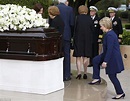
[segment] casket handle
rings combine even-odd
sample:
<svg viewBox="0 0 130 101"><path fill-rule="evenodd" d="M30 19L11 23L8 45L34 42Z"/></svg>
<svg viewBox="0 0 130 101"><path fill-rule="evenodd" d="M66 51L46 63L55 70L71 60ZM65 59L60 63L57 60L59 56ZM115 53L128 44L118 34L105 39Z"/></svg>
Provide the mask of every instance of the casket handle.
<svg viewBox="0 0 130 101"><path fill-rule="evenodd" d="M30 43L28 43L28 48L27 53L30 53Z"/></svg>
<svg viewBox="0 0 130 101"><path fill-rule="evenodd" d="M10 51L9 50L9 44L11 43L7 42L7 47L6 52Z"/></svg>

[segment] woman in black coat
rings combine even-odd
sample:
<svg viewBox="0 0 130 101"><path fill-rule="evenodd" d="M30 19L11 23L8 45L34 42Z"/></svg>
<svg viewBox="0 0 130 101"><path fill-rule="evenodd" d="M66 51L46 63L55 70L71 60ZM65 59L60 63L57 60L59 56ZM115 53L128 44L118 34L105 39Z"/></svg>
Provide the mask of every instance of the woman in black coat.
<svg viewBox="0 0 130 101"><path fill-rule="evenodd" d="M76 78L80 79L82 75L81 74L81 69L82 63L81 59L83 59L84 73L83 78L86 79L87 79L87 74L88 58L90 58L92 55L92 37L94 29L92 20L90 16L88 14L87 16L88 10L88 8L86 6L82 5L78 8L78 10L80 15L77 16L76 21L75 31L74 40L74 51L73 56L76 57L76 62L78 73L77 77L75 78L78 79Z"/></svg>
<svg viewBox="0 0 130 101"><path fill-rule="evenodd" d="M50 6L48 9L49 16L51 20L51 23L49 23L51 28L52 27L53 27L59 31L59 33L63 35L64 29L64 23L59 14L60 14L60 12L57 6Z"/></svg>
<svg viewBox="0 0 130 101"><path fill-rule="evenodd" d="M48 13L51 20L50 24L49 22L50 26L51 27L52 27L56 29L61 35L61 39L62 37L61 42L61 49L59 50L63 51L63 39L64 27L64 23L61 17L60 16L60 12L57 6L50 6L48 9Z"/></svg>

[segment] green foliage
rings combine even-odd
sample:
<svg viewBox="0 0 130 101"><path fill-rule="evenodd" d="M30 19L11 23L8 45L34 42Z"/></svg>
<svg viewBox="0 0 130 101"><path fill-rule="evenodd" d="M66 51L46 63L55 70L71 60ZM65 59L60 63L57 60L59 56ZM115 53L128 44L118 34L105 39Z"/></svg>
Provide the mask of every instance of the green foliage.
<svg viewBox="0 0 130 101"><path fill-rule="evenodd" d="M116 14L118 17L122 17L121 16L122 11L117 11Z"/></svg>
<svg viewBox="0 0 130 101"><path fill-rule="evenodd" d="M127 31L125 29L122 35L122 44L125 45L130 45L130 31Z"/></svg>
<svg viewBox="0 0 130 101"><path fill-rule="evenodd" d="M130 24L125 24L125 29L130 29Z"/></svg>
<svg viewBox="0 0 130 101"><path fill-rule="evenodd" d="M34 4L39 3L41 3L42 4L44 8L44 12L43 17L46 17L44 18L48 17L47 8L51 5L53 0L0 0L0 4L17 4L21 6L25 6L29 8L33 8Z"/></svg>
<svg viewBox="0 0 130 101"><path fill-rule="evenodd" d="M120 17L123 18L127 19L128 17L128 11L125 11L120 13Z"/></svg>
<svg viewBox="0 0 130 101"><path fill-rule="evenodd" d="M117 8L122 2L122 0L103 0L99 1L96 5L96 6L98 9L107 10L108 7L112 6Z"/></svg>
<svg viewBox="0 0 130 101"><path fill-rule="evenodd" d="M128 20L130 23L130 11L128 11Z"/></svg>
<svg viewBox="0 0 130 101"><path fill-rule="evenodd" d="M98 16L101 18L103 18L104 17L106 12L103 10L99 10L98 12Z"/></svg>
<svg viewBox="0 0 130 101"><path fill-rule="evenodd" d="M99 17L101 17L105 15L105 16L109 16L108 10L107 12L108 7L112 7L112 6L116 8L120 6L120 4L122 4L126 3L121 0L106 0L108 1L104 0L102 0L98 2L95 6L99 9L99 14L98 12ZM128 11L124 12L119 11L115 13L118 14L116 15L122 18L128 18Z"/></svg>

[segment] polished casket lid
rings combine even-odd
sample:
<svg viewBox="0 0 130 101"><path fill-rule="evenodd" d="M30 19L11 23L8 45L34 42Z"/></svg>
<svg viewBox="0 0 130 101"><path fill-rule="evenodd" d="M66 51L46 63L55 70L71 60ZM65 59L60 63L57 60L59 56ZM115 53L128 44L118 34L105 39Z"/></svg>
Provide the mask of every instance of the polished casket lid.
<svg viewBox="0 0 130 101"><path fill-rule="evenodd" d="M61 42L62 36L56 29L52 28L32 28L25 31L13 31L13 30L1 32L0 35L0 58L5 59L12 59L25 60L29 60L42 61L54 59L62 57L62 46Z"/></svg>

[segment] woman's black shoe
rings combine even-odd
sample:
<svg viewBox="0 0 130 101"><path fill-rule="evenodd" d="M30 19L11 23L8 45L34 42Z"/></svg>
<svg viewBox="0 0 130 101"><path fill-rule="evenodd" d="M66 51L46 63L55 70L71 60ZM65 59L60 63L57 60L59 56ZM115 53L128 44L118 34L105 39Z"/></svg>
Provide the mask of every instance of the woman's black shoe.
<svg viewBox="0 0 130 101"><path fill-rule="evenodd" d="M78 74L76 78L77 79L81 79L81 76L83 75L79 74Z"/></svg>
<svg viewBox="0 0 130 101"><path fill-rule="evenodd" d="M86 67L92 67L94 65L90 64Z"/></svg>
<svg viewBox="0 0 130 101"><path fill-rule="evenodd" d="M94 85L99 85L101 82L100 78L98 81L94 82L91 82L87 84Z"/></svg>
<svg viewBox="0 0 130 101"><path fill-rule="evenodd" d="M111 99L119 99L123 98L124 100L125 94L123 94L119 97L114 97Z"/></svg>
<svg viewBox="0 0 130 101"><path fill-rule="evenodd" d="M83 79L87 79L87 74L84 74L83 77Z"/></svg>

